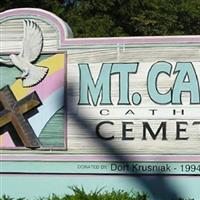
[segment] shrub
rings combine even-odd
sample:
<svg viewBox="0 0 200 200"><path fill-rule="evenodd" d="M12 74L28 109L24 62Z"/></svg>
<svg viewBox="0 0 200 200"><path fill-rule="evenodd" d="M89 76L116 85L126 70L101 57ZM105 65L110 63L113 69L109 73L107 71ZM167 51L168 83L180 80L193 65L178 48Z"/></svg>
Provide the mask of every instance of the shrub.
<svg viewBox="0 0 200 200"><path fill-rule="evenodd" d="M144 193L139 193L127 192L123 190L116 191L114 190L110 191L112 192L105 191L107 192L102 192L103 188L98 190L92 191L94 192L86 193L86 192L83 188L79 188L75 186L69 188L73 191L73 194L71 195L67 194L62 197L56 196L58 195L53 194L49 197L45 198L40 198L37 200L148 200L147 195ZM5 195L0 199L1 200L28 200L24 198L19 198L17 199L9 197Z"/></svg>

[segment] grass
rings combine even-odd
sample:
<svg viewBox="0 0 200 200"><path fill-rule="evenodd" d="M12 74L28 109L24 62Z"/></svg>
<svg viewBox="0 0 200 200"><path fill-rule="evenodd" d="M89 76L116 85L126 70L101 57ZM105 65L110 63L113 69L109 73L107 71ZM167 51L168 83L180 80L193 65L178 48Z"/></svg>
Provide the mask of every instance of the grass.
<svg viewBox="0 0 200 200"><path fill-rule="evenodd" d="M67 194L61 197L57 196L58 195L53 194L49 197L45 198L39 198L34 200L150 200L146 194L145 193L141 193L127 192L122 190L116 191L114 190L110 192L102 192L103 188L102 189L93 191L93 192L88 193L87 194L83 188L79 188L75 186L69 188L73 191L73 194L69 195ZM8 196L4 195L4 196L0 198L0 200L27 200L29 199L23 198L12 198ZM176 200L195 200L193 199L184 199L180 198Z"/></svg>

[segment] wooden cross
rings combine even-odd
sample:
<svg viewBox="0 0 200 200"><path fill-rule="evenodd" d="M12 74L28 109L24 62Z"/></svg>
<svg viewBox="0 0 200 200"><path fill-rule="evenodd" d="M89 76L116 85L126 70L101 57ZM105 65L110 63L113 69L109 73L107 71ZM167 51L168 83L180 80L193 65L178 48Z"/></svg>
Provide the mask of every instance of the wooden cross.
<svg viewBox="0 0 200 200"><path fill-rule="evenodd" d="M0 128L4 127L5 125L12 124L16 132L16 133L25 147L33 149L39 148L41 145L31 126L28 121L24 116L24 114L38 107L42 104L36 92L34 92L19 101L17 101L9 86L4 86L0 91L0 102L2 109L1 107L0 114Z"/></svg>

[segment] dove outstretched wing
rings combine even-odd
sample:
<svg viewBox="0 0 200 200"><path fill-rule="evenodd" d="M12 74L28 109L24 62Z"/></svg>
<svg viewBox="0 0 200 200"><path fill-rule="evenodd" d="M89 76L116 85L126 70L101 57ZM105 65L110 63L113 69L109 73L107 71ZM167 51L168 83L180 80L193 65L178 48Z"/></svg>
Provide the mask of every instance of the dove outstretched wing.
<svg viewBox="0 0 200 200"><path fill-rule="evenodd" d="M42 49L43 41L43 37L42 32L40 28L34 21L29 20L25 20L23 21L24 25L24 36L23 41L22 50L20 54L20 56L30 62L32 62L36 60L40 54Z"/></svg>
<svg viewBox="0 0 200 200"><path fill-rule="evenodd" d="M17 67L22 73L19 77L15 77L20 80L21 78L23 87L31 87L38 84L40 82L45 78L48 72L48 67L38 66L31 63L36 60L39 56L41 53L43 45L43 37L42 32L39 26L33 21L28 19L23 21L24 29L24 35L22 45L22 49L19 55L12 54L8 57L11 59L6 59L0 58L0 63L3 63L7 65L13 65Z"/></svg>

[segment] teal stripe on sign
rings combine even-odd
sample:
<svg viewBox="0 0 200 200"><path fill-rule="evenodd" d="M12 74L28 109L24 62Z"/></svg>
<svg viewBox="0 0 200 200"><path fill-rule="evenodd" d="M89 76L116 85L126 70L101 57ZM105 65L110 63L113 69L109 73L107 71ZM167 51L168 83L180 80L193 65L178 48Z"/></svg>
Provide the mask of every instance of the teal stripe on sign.
<svg viewBox="0 0 200 200"><path fill-rule="evenodd" d="M31 161L24 161L18 162L10 161L2 162L2 167L1 169L3 173L34 173L63 174L67 173L76 174L110 174L143 175L152 175L156 174L167 175L200 175L200 163L194 162L125 162L127 163L119 162L53 162L48 161L44 162L40 161L35 162Z"/></svg>
<svg viewBox="0 0 200 200"><path fill-rule="evenodd" d="M39 139L43 147L63 147L64 145L64 108L62 108L50 119L42 131L39 137Z"/></svg>
<svg viewBox="0 0 200 200"><path fill-rule="evenodd" d="M1 88L7 85L11 85L16 81L16 77L20 76L21 72L16 67L12 66L6 67L5 65L1 65L0 63L0 88Z"/></svg>

